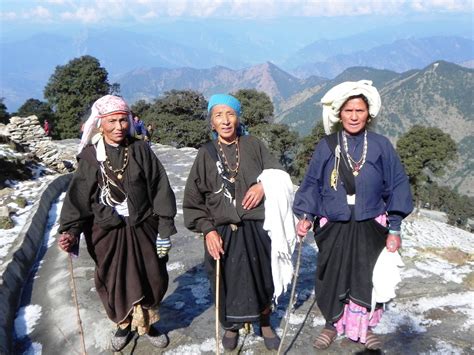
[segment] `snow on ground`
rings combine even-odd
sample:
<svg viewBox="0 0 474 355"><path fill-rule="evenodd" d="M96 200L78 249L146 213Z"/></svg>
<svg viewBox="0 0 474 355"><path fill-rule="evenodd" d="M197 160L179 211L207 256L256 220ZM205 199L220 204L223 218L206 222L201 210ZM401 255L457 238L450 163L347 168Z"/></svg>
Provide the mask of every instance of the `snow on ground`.
<svg viewBox="0 0 474 355"><path fill-rule="evenodd" d="M404 252L407 250L417 248L441 248L454 247L468 253L474 253L474 235L466 231L441 222L435 221L425 217L415 218L411 218L402 224L402 236Z"/></svg>
<svg viewBox="0 0 474 355"><path fill-rule="evenodd" d="M38 305L28 305L25 307L21 307L17 313L17 316L14 324L16 336L20 338L30 334L34 329L34 328L41 316L41 307Z"/></svg>
<svg viewBox="0 0 474 355"><path fill-rule="evenodd" d="M16 181L8 181L7 186L13 190L11 195L17 197L24 197L27 201L27 205L22 208L15 202L9 202L8 207L16 211L11 217L14 223L14 227L10 229L2 230L0 234L0 266L4 263L7 256L30 216L30 211L35 203L38 201L42 193L49 183L55 179L59 175L45 175L33 180L20 182ZM42 171L41 167L35 170L38 171Z"/></svg>

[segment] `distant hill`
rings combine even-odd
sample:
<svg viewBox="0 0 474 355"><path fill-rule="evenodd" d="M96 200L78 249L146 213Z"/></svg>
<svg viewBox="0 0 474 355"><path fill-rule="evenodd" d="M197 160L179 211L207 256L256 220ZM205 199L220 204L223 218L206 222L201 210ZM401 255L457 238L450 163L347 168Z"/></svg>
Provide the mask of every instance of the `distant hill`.
<svg viewBox="0 0 474 355"><path fill-rule="evenodd" d="M207 69L181 68L174 69L156 68L135 70L119 77L118 81L122 88L121 92L128 101L134 102L140 99L149 100L160 96L166 91L173 89L192 89L201 92L206 96L219 92L234 92L240 89L251 88L266 92L271 98L276 106L293 95L327 80L327 79L313 76L304 80L294 77L273 64L268 62L240 70L234 70L220 66Z"/></svg>
<svg viewBox="0 0 474 355"><path fill-rule="evenodd" d="M398 72L404 72L411 69L422 68L437 60L444 60L455 63L463 63L474 59L474 40L453 36L437 36L435 37L402 39L389 44L385 44L358 51L353 50L348 53L341 52L320 60L321 56L316 54L317 47L321 46L322 52L327 52L328 43L318 42L302 51L301 56L307 62L290 71L296 76L302 78L315 75L332 78L338 75L347 68L355 66L365 66L375 68L392 70ZM348 41L348 50L355 47ZM340 45L343 46L344 41L340 40ZM334 52L336 48L329 46ZM334 45L333 41L328 45ZM314 59L310 61L313 54Z"/></svg>

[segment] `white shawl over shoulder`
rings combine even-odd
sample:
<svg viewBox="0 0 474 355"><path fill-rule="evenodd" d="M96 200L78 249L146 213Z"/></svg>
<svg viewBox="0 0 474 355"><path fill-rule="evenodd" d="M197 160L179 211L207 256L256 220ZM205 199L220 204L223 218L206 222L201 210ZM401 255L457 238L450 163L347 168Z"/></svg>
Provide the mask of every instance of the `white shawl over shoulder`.
<svg viewBox="0 0 474 355"><path fill-rule="evenodd" d="M294 198L293 185L289 175L284 171L277 169L265 169L260 175L257 180L262 182L265 194L265 219L263 227L268 233L271 239L271 262L274 290L274 298L276 303L278 297L286 290L291 281L293 273L292 255L296 244L297 239L295 226L296 224L296 218L292 211L292 207Z"/></svg>

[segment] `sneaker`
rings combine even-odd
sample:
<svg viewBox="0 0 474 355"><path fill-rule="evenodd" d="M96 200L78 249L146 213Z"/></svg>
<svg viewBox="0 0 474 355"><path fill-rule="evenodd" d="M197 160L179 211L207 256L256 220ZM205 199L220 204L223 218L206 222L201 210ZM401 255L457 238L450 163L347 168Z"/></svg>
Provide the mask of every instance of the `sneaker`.
<svg viewBox="0 0 474 355"><path fill-rule="evenodd" d="M111 339L111 345L113 349L113 350L117 352L122 350L130 341L133 337L133 334L130 329L130 325L128 327L124 329L118 328L114 335Z"/></svg>
<svg viewBox="0 0 474 355"><path fill-rule="evenodd" d="M169 339L167 335L162 333L157 329L152 326L150 329L148 334L145 334L145 337L149 340L152 345L158 348L165 348L167 347L169 343Z"/></svg>

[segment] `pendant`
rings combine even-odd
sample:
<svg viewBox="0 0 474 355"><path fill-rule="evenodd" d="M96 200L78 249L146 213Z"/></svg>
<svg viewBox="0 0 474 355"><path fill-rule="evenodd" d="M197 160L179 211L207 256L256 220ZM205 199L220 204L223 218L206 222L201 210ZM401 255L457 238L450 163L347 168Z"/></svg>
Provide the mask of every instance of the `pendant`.
<svg viewBox="0 0 474 355"><path fill-rule="evenodd" d="M331 174L330 181L330 186L335 190L336 190L337 182L337 172L334 168Z"/></svg>
<svg viewBox="0 0 474 355"><path fill-rule="evenodd" d="M359 172L356 170L354 170L353 173L354 176L358 176Z"/></svg>
<svg viewBox="0 0 474 355"><path fill-rule="evenodd" d="M118 179L121 180L122 180L123 176L120 172L117 176Z"/></svg>
<svg viewBox="0 0 474 355"><path fill-rule="evenodd" d="M232 177L228 180L232 183L236 182L235 181L235 178L233 177Z"/></svg>

